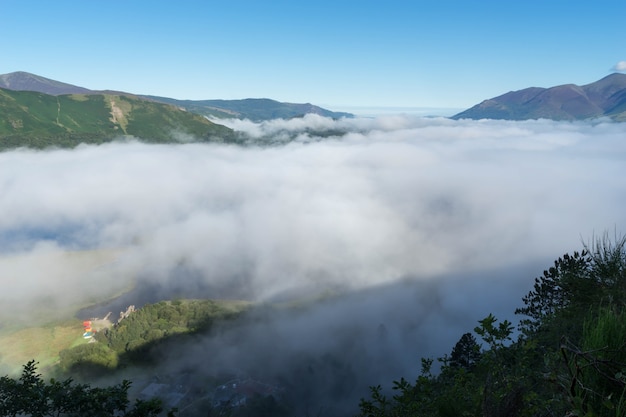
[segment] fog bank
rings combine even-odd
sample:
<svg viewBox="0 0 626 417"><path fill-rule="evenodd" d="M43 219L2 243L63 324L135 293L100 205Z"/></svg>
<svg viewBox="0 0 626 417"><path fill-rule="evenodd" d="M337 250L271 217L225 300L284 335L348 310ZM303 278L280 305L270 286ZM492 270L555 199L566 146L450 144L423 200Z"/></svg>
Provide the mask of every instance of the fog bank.
<svg viewBox="0 0 626 417"><path fill-rule="evenodd" d="M510 315L537 276L560 254L582 248L581 241L606 230L622 230L625 223L626 183L623 178L623 162L626 158L625 125L610 122L578 123L544 121L474 121L389 115L384 117L333 120L316 116L267 122L229 121L230 126L248 134L256 144L246 147L195 144L149 145L133 142L44 151L20 150L0 153L0 274L3 285L0 311L5 319L46 301L50 305L82 305L142 281L171 292L241 298L264 303L325 294L337 296L325 304L293 316L273 316L259 326L227 331L221 339L209 339L188 349L217 351L211 363L259 370L258 352L271 352L263 367L288 368L307 355L318 361L331 351L352 368L356 391L412 366L417 373L420 357L451 349L451 344L489 312ZM300 139L283 146L263 147L264 137L295 135ZM314 137L319 130L338 132L323 138Z"/></svg>

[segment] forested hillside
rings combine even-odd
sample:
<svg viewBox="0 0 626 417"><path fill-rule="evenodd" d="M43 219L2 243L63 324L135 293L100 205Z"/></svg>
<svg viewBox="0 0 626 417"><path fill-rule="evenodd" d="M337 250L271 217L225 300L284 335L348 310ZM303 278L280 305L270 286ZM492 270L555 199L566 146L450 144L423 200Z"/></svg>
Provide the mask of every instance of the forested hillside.
<svg viewBox="0 0 626 417"><path fill-rule="evenodd" d="M149 304L132 313L111 328L96 334L96 343L83 344L60 352L60 366L63 371L87 376L99 374L107 370L115 370L118 366L134 362L150 361L150 349L159 343L179 335L190 334L206 331L217 321L235 318L248 307L246 302L221 302L210 300L178 300L176 301L164 301L154 304Z"/></svg>
<svg viewBox="0 0 626 417"><path fill-rule="evenodd" d="M141 99L128 95L96 94L76 94L55 96L29 91L13 91L0 88L0 150L19 147L45 148L50 146L59 147L74 147L81 143L102 143L121 138L132 138L153 143L206 142L232 142L237 140L233 130L209 121L200 115L185 111L174 106Z"/></svg>
<svg viewBox="0 0 626 417"><path fill-rule="evenodd" d="M464 334L449 354L437 359L441 372L432 372L434 361L428 358L422 359L422 373L414 382L404 379L392 382L395 396L385 395L382 385L372 386L371 398L360 401L360 417L453 416L511 417L516 416L626 416L626 237L611 241L604 237L572 255L565 254L535 280L534 287L522 299L523 305L515 310L522 316L518 330L508 321L499 321L493 314L480 321L472 333Z"/></svg>

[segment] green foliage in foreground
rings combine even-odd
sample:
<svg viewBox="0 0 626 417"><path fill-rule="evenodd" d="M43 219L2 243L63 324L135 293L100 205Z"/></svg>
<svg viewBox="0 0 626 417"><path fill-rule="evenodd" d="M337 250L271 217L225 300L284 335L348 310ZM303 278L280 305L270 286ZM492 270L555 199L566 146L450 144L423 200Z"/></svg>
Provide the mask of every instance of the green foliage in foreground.
<svg viewBox="0 0 626 417"><path fill-rule="evenodd" d="M33 360L24 365L22 375L17 379L6 377L0 378L0 416L64 417L157 417L163 410L161 401L157 399L146 401L137 400L131 407L128 397L130 382L126 381L109 387L93 387L87 384L79 384L70 379L59 381L52 379L48 382L44 381L41 375L37 373L37 366Z"/></svg>
<svg viewBox="0 0 626 417"><path fill-rule="evenodd" d="M499 322L492 314L480 321L474 331L482 340L482 350L471 334L465 334L449 355L439 358L442 370L436 375L431 373L432 359L422 359L422 373L413 384L404 379L393 382L394 396L387 396L380 385L371 388L371 397L360 401L360 417L451 416L513 417L518 416L625 417L626 410L626 238L617 238L612 243L606 236L572 255L564 255L536 281L533 288L522 300L524 305L515 312L525 316L519 327L519 337L514 341L514 328L509 321Z"/></svg>

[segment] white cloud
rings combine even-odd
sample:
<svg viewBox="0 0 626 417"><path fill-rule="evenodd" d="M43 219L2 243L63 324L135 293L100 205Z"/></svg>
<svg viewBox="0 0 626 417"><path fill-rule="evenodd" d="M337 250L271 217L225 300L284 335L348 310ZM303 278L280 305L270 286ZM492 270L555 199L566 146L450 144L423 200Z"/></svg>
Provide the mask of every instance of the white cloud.
<svg viewBox="0 0 626 417"><path fill-rule="evenodd" d="M619 61L618 64L617 62L613 68L614 71L619 71L621 72L626 71L626 61Z"/></svg>
<svg viewBox="0 0 626 417"><path fill-rule="evenodd" d="M233 276L244 277L249 292L261 300L311 285L358 288L390 282L407 275L424 277L463 269L486 267L558 254L576 247L580 237L624 223L619 209L619 159L624 150L620 125L552 122L458 121L402 117L333 120L316 117L259 124L235 122L247 130L302 129L307 126L347 129L354 132L341 139L269 148L199 145L154 146L135 143L42 152L20 150L0 154L0 230L6 239L0 240L4 252L20 252L48 241L69 249L100 248L125 248L128 260L150 276L164 280L181 261L213 283L227 283Z"/></svg>
<svg viewBox="0 0 626 417"><path fill-rule="evenodd" d="M22 150L0 153L0 276L4 286L0 299L2 317L9 317L10 310L22 314L32 305L74 306L127 286L138 278L169 288L189 287L195 294L232 295L263 301L330 290L347 292L340 302L277 321L260 329L246 329L244 340L254 340L254 354L239 344L217 354L212 346L223 340L210 340L189 349L210 349L217 363L245 363L267 345L275 349L268 363L292 360L304 350L314 356L331 350L368 361L358 379L364 386L397 377L422 355L440 355L490 311L500 317L511 314L542 270L563 253L580 249L582 239L609 229L623 230L626 223L623 165L626 154L622 124L607 122L583 123L540 121L459 121L389 115L381 118L332 120L316 117L259 123L232 120L232 126L264 137L323 128L351 132L340 138L268 147L190 144L152 145L133 143L83 146L73 150L37 151ZM386 325L390 342L376 346L378 325ZM279 356L274 341L281 340Z"/></svg>

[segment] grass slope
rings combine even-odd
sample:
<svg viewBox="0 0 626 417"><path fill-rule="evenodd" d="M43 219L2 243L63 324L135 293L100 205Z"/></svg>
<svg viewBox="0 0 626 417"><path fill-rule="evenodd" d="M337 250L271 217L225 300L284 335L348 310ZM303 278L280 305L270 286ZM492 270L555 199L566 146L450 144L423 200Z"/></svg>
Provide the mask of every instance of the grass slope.
<svg viewBox="0 0 626 417"><path fill-rule="evenodd" d="M44 148L49 146L64 147L73 147L81 143L102 143L123 137L131 137L151 143L208 142L236 142L236 136L231 129L212 123L200 115L189 112L174 106L137 98L129 95L99 94L78 94L55 96L35 92L0 89L0 150L18 147Z"/></svg>
<svg viewBox="0 0 626 417"><path fill-rule="evenodd" d="M59 359L59 351L87 342L82 337L82 323L77 319L41 326L29 327L14 331L0 334L0 350L1 354L0 361L3 371L13 373L19 370L23 364L33 359L37 360L43 368L55 364Z"/></svg>

